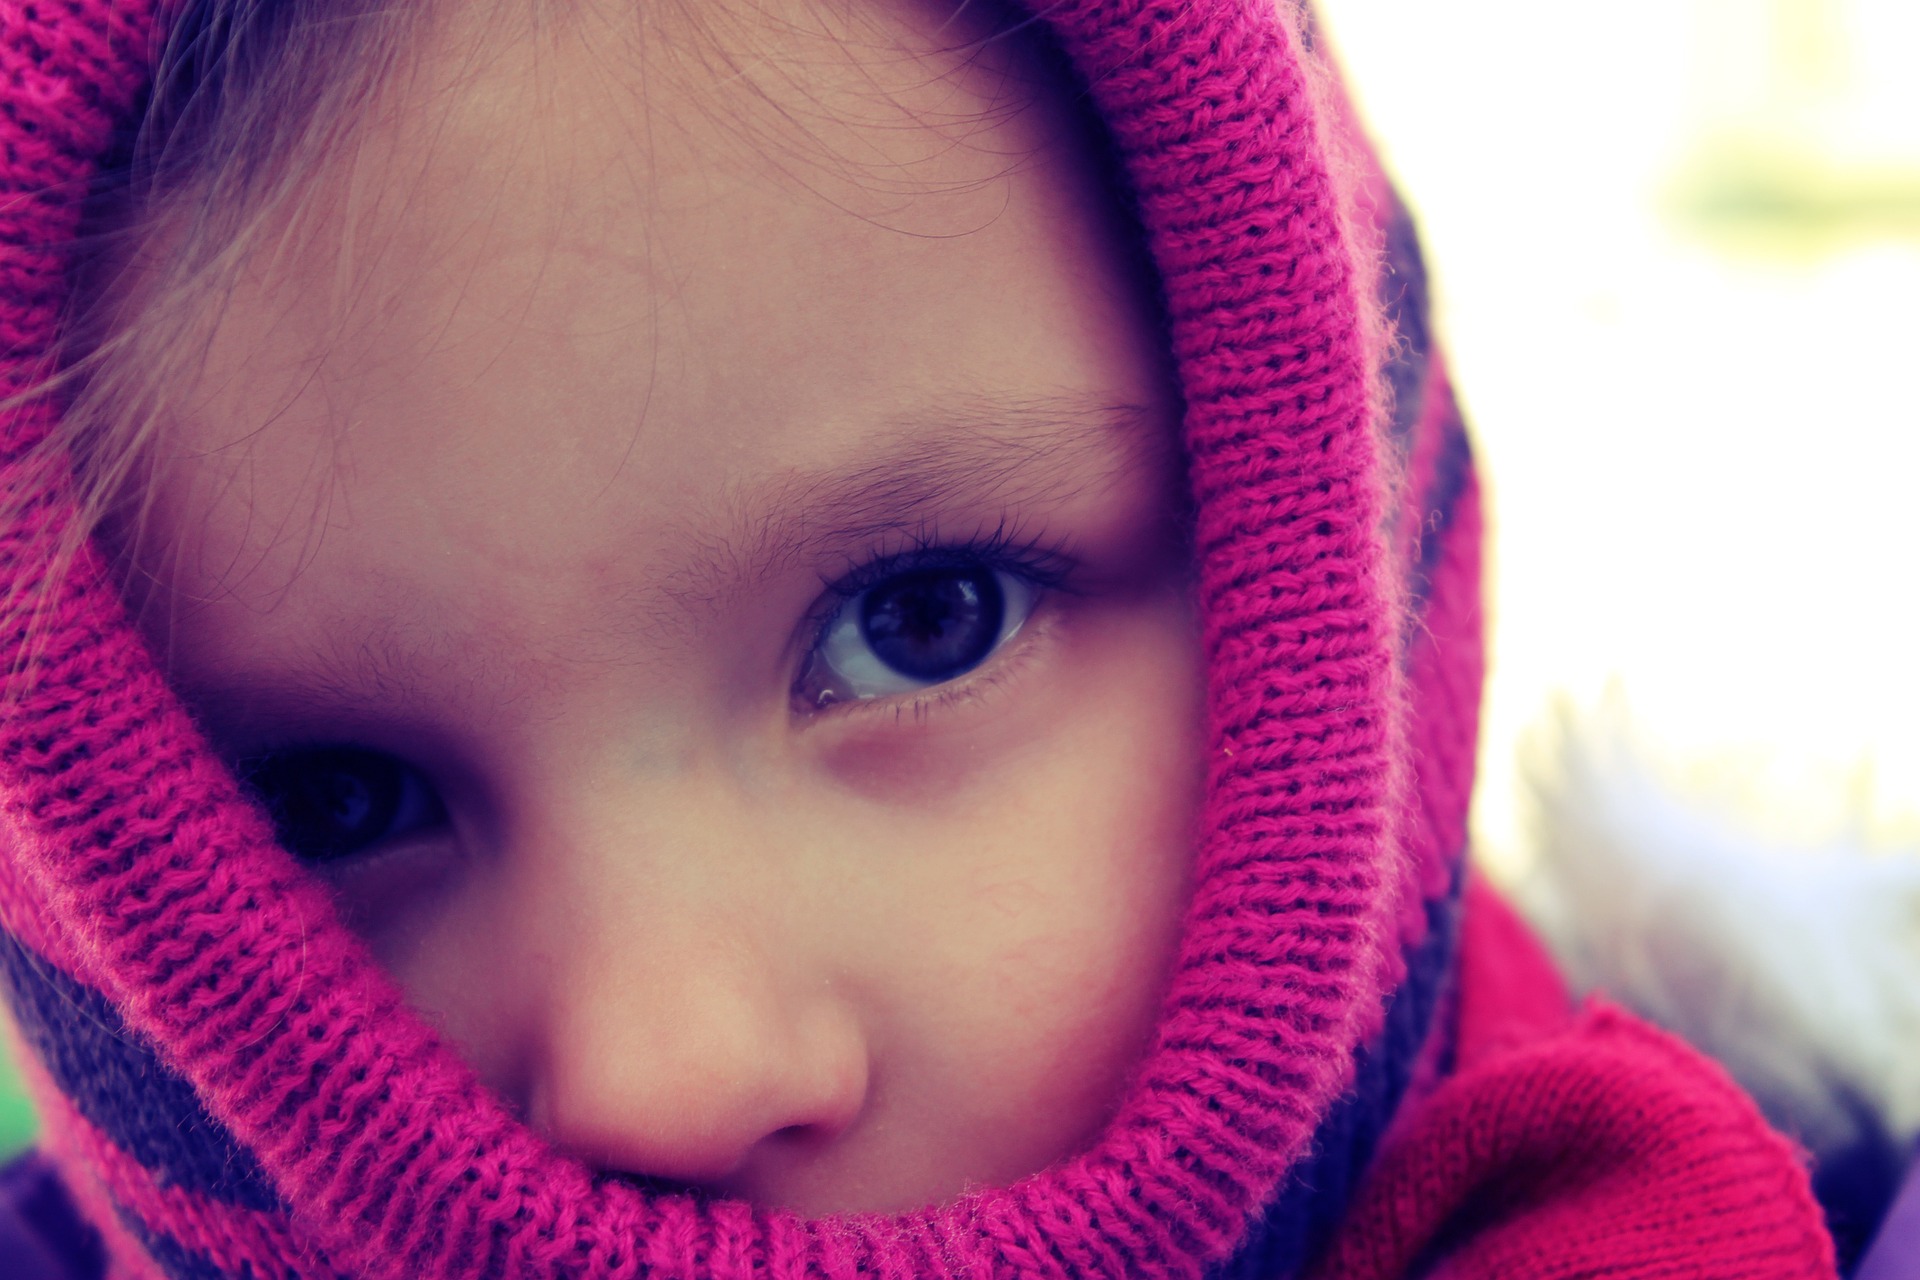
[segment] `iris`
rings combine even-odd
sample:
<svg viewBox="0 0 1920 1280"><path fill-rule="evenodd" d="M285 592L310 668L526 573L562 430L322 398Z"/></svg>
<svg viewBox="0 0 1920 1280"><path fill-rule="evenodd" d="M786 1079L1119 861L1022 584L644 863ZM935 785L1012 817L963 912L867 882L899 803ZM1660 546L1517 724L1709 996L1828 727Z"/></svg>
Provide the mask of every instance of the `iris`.
<svg viewBox="0 0 1920 1280"><path fill-rule="evenodd" d="M446 819L439 799L418 771L386 753L355 747L323 747L276 752L243 765L245 779L271 814L281 846L305 860L321 862L343 858L427 828Z"/></svg>
<svg viewBox="0 0 1920 1280"><path fill-rule="evenodd" d="M978 665L995 648L1005 616L1005 598L994 572L984 566L964 569L926 569L899 574L864 593L859 604L862 635L876 656L892 670L909 678L930 683L951 679Z"/></svg>

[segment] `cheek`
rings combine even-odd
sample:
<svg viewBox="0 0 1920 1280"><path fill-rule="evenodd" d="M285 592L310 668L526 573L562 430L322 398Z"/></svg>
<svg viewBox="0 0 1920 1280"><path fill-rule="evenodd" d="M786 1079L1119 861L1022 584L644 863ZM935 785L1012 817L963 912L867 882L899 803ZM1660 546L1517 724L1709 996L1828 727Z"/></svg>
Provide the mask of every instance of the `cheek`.
<svg viewBox="0 0 1920 1280"><path fill-rule="evenodd" d="M942 735L933 724L892 756L880 777L892 788L892 824L908 855L879 947L897 958L889 1000L915 1071L901 1078L929 1082L926 1111L968 1121L953 1133L982 1177L1019 1177L1085 1144L1105 1118L1154 1024L1184 905L1200 776L1200 695L1194 646L1184 603L1171 599L1077 616L1061 659L1033 672L967 732ZM874 774L859 779L871 801Z"/></svg>

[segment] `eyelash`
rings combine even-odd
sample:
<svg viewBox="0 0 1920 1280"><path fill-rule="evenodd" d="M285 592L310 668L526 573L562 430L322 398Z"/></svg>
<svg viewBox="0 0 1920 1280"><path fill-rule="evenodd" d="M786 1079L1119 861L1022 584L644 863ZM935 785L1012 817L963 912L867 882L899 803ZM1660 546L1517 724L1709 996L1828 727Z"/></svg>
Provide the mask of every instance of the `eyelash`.
<svg viewBox="0 0 1920 1280"><path fill-rule="evenodd" d="M795 679L796 687L840 610L861 594L902 574L928 569L984 567L1022 577L1044 597L1069 592L1074 560L1066 548L1040 536L1027 535L1003 522L985 534L955 541L930 530L912 535L912 546L872 556L836 578L823 578L823 592L804 620L804 633L809 637ZM836 702L827 706L802 708L805 716L888 714L898 720L923 718L940 709L970 701L991 690L1006 673L1004 661L991 660L955 679L889 697Z"/></svg>
<svg viewBox="0 0 1920 1280"><path fill-rule="evenodd" d="M919 569L982 566L1018 574L1047 591L1063 589L1074 564L1066 549L1040 537L1028 536L1002 522L986 534L958 541L942 538L934 530L911 534L911 546L871 557L836 578L822 579L824 594L812 611L816 636L837 609L848 600L898 574Z"/></svg>

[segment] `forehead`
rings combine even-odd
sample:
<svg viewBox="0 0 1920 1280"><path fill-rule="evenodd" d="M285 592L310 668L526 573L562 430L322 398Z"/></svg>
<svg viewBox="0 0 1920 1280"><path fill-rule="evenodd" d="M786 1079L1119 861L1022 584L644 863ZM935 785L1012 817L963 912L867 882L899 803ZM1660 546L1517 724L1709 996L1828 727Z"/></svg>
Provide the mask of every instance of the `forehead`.
<svg viewBox="0 0 1920 1280"><path fill-rule="evenodd" d="M517 22L518 7L453 6L472 21L430 33L419 71L365 130L359 147L309 189L310 221L292 258L268 264L232 304L243 309L295 304L284 328L348 362L411 341L425 357L454 352L483 330L513 329L523 340L573 344L621 324L623 351L691 347L714 358L648 363L653 390L698 389L715 372L737 393L756 369L779 369L784 403L813 381L846 387L861 365L884 360L892 382L921 376L930 329L943 345L968 336L980 295L1087 294L1092 308L1113 306L1120 218L1089 160L1089 134L1059 73L1036 55L1032 30L996 33L970 4L946 14L885 0L838 10L819 0L765 0L703 9L583 3L559 26ZM516 300L524 311L503 321L499 310Z"/></svg>
<svg viewBox="0 0 1920 1280"><path fill-rule="evenodd" d="M860 469L882 450L912 451L911 435L960 430L997 404L1150 405L1164 398L1161 345L1125 249L1124 221L1090 160L1087 131L1058 75L1027 45L956 16L883 2L842 11L803 0L688 12L584 3L555 25L531 22L515 7L451 6L457 21L429 33L418 67L344 154L317 172L274 249L257 251L213 315L205 365L169 437L156 513L186 547L162 574L197 600L253 586L272 598L296 572L366 595L368 584L401 578L400 594L418 597L407 566L438 556L486 567L486 582L551 581L557 564L616 563L663 581L677 553L668 544L792 473Z"/></svg>

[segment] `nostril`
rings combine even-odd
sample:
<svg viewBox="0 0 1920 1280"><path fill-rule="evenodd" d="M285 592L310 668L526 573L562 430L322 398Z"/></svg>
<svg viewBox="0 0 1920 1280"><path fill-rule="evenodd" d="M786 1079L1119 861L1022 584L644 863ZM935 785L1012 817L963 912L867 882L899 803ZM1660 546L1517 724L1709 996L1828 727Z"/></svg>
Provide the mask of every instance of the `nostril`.
<svg viewBox="0 0 1920 1280"><path fill-rule="evenodd" d="M803 1149L828 1145L838 1134L839 1127L814 1123L798 1123L785 1126L769 1134L767 1140L771 1145L792 1149Z"/></svg>
<svg viewBox="0 0 1920 1280"><path fill-rule="evenodd" d="M742 1034L716 1035L712 1020L690 1028L704 1034L673 1036L661 1031L612 1047L597 1037L552 1035L547 1062L529 1092L528 1118L559 1147L582 1160L602 1176L664 1193L745 1195L751 1199L778 1199L779 1184L827 1153L856 1124L866 1102L867 1075L863 1042L858 1036L804 1038L789 1034L757 1043Z"/></svg>

